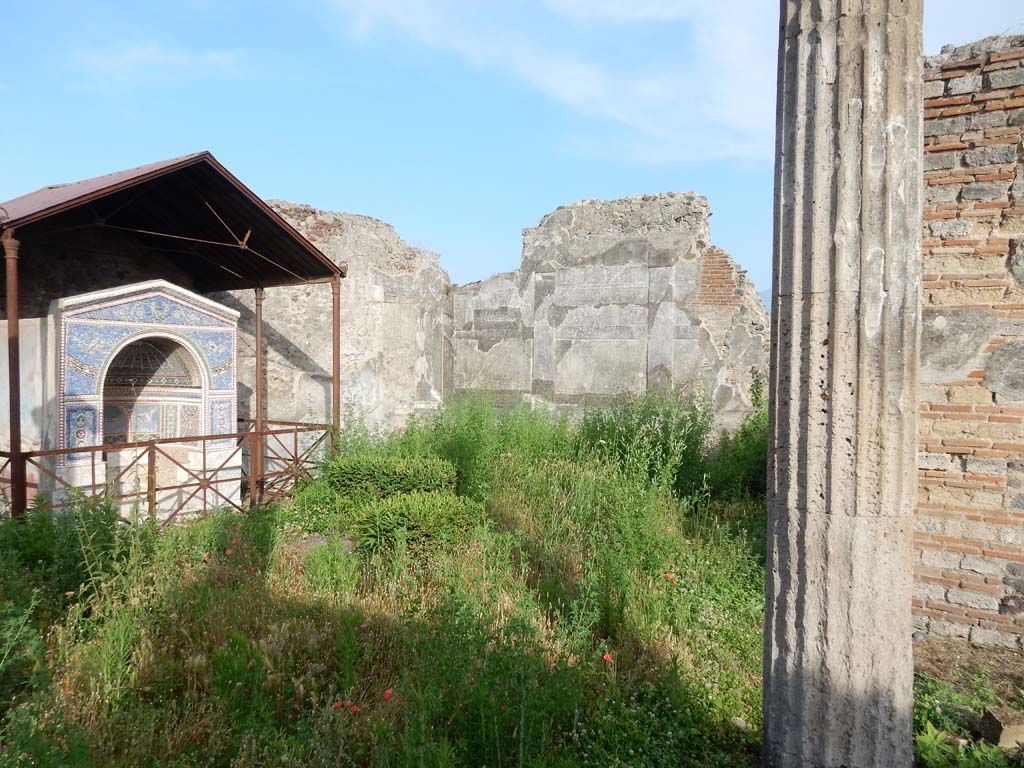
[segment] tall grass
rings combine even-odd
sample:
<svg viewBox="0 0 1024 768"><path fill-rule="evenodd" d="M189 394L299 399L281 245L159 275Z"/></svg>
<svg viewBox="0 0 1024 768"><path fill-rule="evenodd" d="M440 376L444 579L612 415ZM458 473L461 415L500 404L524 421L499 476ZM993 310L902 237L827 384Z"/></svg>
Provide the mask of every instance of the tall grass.
<svg viewBox="0 0 1024 768"><path fill-rule="evenodd" d="M43 508L0 526L0 556L17 565L0 573L0 695L7 704L0 733L0 763L31 765L281 766L290 765L427 766L605 766L748 765L757 753L763 566L757 547L761 505L737 492L726 499L707 481L718 459L702 407L653 396L606 413L590 412L577 424L544 411L498 411L483 401L462 402L386 436L354 431L341 444L366 478L355 491L339 488L331 467L282 505L241 516L225 514L163 531L116 523L110 505L82 506L75 515L53 517ZM451 462L460 499L444 488L380 490L408 477L449 477L438 461ZM311 519L324 538L306 539L295 526Z"/></svg>

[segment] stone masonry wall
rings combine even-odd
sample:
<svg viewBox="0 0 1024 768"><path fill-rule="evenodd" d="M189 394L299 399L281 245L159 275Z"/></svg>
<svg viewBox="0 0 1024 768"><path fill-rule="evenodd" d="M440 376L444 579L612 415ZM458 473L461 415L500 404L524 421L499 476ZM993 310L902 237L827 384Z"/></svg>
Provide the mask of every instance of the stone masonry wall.
<svg viewBox="0 0 1024 768"><path fill-rule="evenodd" d="M751 368L766 369L768 318L752 284L726 253L709 245L708 202L698 195L674 193L607 202L589 201L560 208L524 234L522 269L455 288L433 254L408 246L388 224L369 218L273 200L273 207L332 260L349 264L348 276L342 283L342 405L372 427L394 427L414 413L436 407L450 395L478 391L509 400L568 406L671 385L707 393L722 427L733 427L750 409ZM319 421L329 418L331 293L327 285L267 289L264 305L268 418ZM239 291L213 297L239 312L239 413L251 413L253 385L253 292Z"/></svg>
<svg viewBox="0 0 1024 768"><path fill-rule="evenodd" d="M449 278L438 262L437 255L412 247L399 238L391 226L370 217L314 209L309 206L271 200L272 206L335 263L348 262L348 277L342 281L341 371L343 408L373 427L398 426L411 414L438 406L451 380L451 352L445 327L450 321ZM331 396L331 291L327 283L305 286L267 289L264 302L264 333L266 342L267 416L274 419L316 421L329 420ZM251 414L254 364L254 292L238 291L213 297L242 313L239 323L239 413Z"/></svg>
<svg viewBox="0 0 1024 768"><path fill-rule="evenodd" d="M953 49L925 62L925 179L923 313L920 422L919 501L915 527L916 569L915 619L918 630L970 639L974 643L1021 647L1024 630L1024 161L1024 37L1000 37Z"/></svg>
<svg viewBox="0 0 1024 768"><path fill-rule="evenodd" d="M707 393L720 426L734 427L751 408L751 369L767 369L768 316L750 281L725 252L710 245L708 200L694 193L671 193L605 201L585 201L562 207L544 217L537 227L525 230L521 269L454 289L454 392L487 392L504 398L570 407L623 394L668 387Z"/></svg>

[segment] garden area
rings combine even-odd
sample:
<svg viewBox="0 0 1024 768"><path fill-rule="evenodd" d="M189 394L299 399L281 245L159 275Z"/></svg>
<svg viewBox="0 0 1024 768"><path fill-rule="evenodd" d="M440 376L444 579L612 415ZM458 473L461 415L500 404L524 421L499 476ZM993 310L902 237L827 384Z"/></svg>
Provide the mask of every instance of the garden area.
<svg viewBox="0 0 1024 768"><path fill-rule="evenodd" d="M498 410L484 400L461 401L385 436L352 427L339 436L340 450L288 500L244 514L223 513L161 530L151 521L120 524L111 503L80 501L73 513L54 516L40 503L21 519L0 521L0 766L681 766L747 766L759 764L765 535L764 490L767 420L763 405L731 436L714 435L707 408L655 394L589 411L575 422L541 410ZM994 680L985 662L922 669L914 720L920 763L928 767L1014 765L1015 757L974 739L974 726L991 703L1024 708L1023 680Z"/></svg>

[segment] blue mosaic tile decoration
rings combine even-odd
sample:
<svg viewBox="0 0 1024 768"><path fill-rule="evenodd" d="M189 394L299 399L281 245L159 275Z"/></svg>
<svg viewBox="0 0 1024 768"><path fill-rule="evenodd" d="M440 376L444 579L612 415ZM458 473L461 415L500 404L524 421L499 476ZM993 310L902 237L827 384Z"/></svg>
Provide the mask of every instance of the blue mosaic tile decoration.
<svg viewBox="0 0 1024 768"><path fill-rule="evenodd" d="M193 331L186 330L183 335L190 339L201 352L207 364L211 377L210 387L214 390L231 390L234 386L234 360L235 356L234 337L233 332L221 332L197 330Z"/></svg>
<svg viewBox="0 0 1024 768"><path fill-rule="evenodd" d="M234 432L232 415L233 405L232 401L227 399L219 399L210 401L210 434L226 434Z"/></svg>
<svg viewBox="0 0 1024 768"><path fill-rule="evenodd" d="M79 309L69 308L63 317L60 380L60 406L63 412L61 446L98 445L105 430L99 411L104 397L104 383L101 379L117 352L136 338L161 337L177 342L201 359L203 400L209 402L210 432L220 434L234 433L234 414L236 323L213 314L150 285L138 294L96 301ZM154 439L182 429L184 435L204 433L200 409L183 410L181 421L174 416L163 420L158 409L152 412L144 407L132 410L130 426L113 424L113 432L126 434L135 440ZM89 454L72 454L65 461L73 463L88 459ZM223 396L208 401L208 395L217 393ZM82 416L87 409L91 416ZM77 425L84 418L84 426Z"/></svg>
<svg viewBox="0 0 1024 768"><path fill-rule="evenodd" d="M97 415L97 408L91 405L72 405L67 407L66 412L65 434L68 448L76 448L96 445L97 429L98 420ZM84 453L72 454L69 458L79 461L89 459L90 453Z"/></svg>
<svg viewBox="0 0 1024 768"><path fill-rule="evenodd" d="M213 326L230 328L232 324L222 319L183 304L171 297L163 295L154 295L78 314L77 318L92 320L105 320L126 323L185 326Z"/></svg>
<svg viewBox="0 0 1024 768"><path fill-rule="evenodd" d="M66 348L66 375L64 393L68 395L78 395L99 394L98 378L99 373L114 351L126 339L139 332L136 327L112 325L91 325L69 322L67 331Z"/></svg>

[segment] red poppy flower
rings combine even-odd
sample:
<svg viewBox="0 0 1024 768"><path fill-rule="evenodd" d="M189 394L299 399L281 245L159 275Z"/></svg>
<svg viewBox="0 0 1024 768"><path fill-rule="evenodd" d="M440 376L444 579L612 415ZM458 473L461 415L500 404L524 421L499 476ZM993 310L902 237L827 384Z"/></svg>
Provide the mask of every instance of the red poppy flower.
<svg viewBox="0 0 1024 768"><path fill-rule="evenodd" d="M231 541L232 546L233 545L237 545L238 544L238 540L237 538L233 538Z"/></svg>
<svg viewBox="0 0 1024 768"><path fill-rule="evenodd" d="M359 714L361 712L361 708L357 705L352 705L350 709L351 713L355 715Z"/></svg>
<svg viewBox="0 0 1024 768"><path fill-rule="evenodd" d="M602 658L605 663L610 663L613 661L613 657L611 653L610 652L606 652L603 656Z"/></svg>
<svg viewBox="0 0 1024 768"><path fill-rule="evenodd" d="M343 706L342 702L340 700L336 700L333 704L333 708L337 710L340 710Z"/></svg>
<svg viewBox="0 0 1024 768"><path fill-rule="evenodd" d="M391 700L394 694L393 689L389 688L383 692L382 697L383 701L387 702Z"/></svg>
<svg viewBox="0 0 1024 768"><path fill-rule="evenodd" d="M233 554L233 550L231 548L227 548L225 551L225 553L227 556L231 556Z"/></svg>

